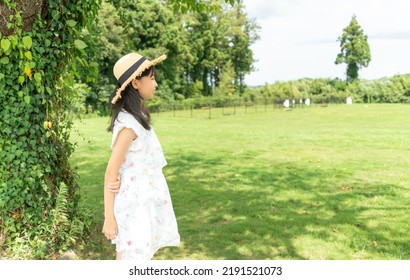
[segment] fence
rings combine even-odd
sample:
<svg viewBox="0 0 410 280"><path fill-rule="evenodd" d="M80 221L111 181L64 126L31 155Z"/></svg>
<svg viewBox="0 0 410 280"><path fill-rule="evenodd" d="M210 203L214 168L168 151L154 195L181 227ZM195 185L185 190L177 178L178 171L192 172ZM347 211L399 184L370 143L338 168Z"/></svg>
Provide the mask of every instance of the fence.
<svg viewBox="0 0 410 280"><path fill-rule="evenodd" d="M295 98L256 98L252 100L225 98L208 98L188 99L183 101L153 104L148 104L148 108L152 114L165 115L171 117L196 117L211 118L225 116L263 112L266 112L270 110L290 110L300 108L305 108L313 106L327 106L330 104L337 104L346 103L346 97L333 97Z"/></svg>

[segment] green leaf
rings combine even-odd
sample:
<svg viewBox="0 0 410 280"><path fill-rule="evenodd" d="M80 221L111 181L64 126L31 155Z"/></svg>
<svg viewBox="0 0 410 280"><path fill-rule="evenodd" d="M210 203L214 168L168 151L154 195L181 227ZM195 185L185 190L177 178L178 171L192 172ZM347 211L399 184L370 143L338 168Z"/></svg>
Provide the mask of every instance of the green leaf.
<svg viewBox="0 0 410 280"><path fill-rule="evenodd" d="M19 97L23 97L23 92L21 91L19 91L18 94ZM24 80L24 77L23 78Z"/></svg>
<svg viewBox="0 0 410 280"><path fill-rule="evenodd" d="M18 79L18 81L20 85L24 83L25 79L25 77L23 76L19 76ZM19 96L22 97L22 96L23 95Z"/></svg>
<svg viewBox="0 0 410 280"><path fill-rule="evenodd" d="M10 48L11 44L10 40L6 39L2 39L1 42L1 47L4 51L5 52Z"/></svg>
<svg viewBox="0 0 410 280"><path fill-rule="evenodd" d="M25 97L24 95L24 100L26 104L30 104L30 96L26 95Z"/></svg>
<svg viewBox="0 0 410 280"><path fill-rule="evenodd" d="M3 64L8 64L9 62L9 58L8 57L4 57L0 59L0 63Z"/></svg>
<svg viewBox="0 0 410 280"><path fill-rule="evenodd" d="M69 27L73 27L78 23L76 21L72 20L67 20L66 22Z"/></svg>
<svg viewBox="0 0 410 280"><path fill-rule="evenodd" d="M27 58L30 60L32 60L32 53L29 51L25 52L24 54L26 57Z"/></svg>
<svg viewBox="0 0 410 280"><path fill-rule="evenodd" d="M23 44L26 49L30 49L32 45L32 40L30 36L26 36L22 38Z"/></svg>
<svg viewBox="0 0 410 280"><path fill-rule="evenodd" d="M35 73L34 75L34 79L35 79L37 83L41 83L42 75L39 73Z"/></svg>
<svg viewBox="0 0 410 280"><path fill-rule="evenodd" d="M81 50L87 47L87 46L84 41L80 40L75 40L74 43L75 47L80 50Z"/></svg>

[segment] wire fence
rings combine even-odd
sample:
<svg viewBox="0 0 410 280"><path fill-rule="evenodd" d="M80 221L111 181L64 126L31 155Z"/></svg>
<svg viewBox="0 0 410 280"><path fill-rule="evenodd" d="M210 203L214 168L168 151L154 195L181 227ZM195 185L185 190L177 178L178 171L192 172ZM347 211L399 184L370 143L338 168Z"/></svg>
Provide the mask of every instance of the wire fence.
<svg viewBox="0 0 410 280"><path fill-rule="evenodd" d="M148 104L148 107L151 113L163 116L172 117L197 118L214 118L219 117L258 113L276 110L289 110L306 108L316 106L326 107L332 104L341 104L346 103L346 97L315 97L313 98L256 98L252 100L239 99L205 98L192 99L176 102L164 102L157 104Z"/></svg>

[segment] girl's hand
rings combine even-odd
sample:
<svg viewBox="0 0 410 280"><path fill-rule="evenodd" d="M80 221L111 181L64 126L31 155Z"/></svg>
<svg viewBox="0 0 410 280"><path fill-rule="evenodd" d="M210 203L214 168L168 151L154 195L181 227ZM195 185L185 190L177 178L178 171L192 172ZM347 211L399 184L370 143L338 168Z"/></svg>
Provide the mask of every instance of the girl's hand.
<svg viewBox="0 0 410 280"><path fill-rule="evenodd" d="M106 218L104 221L104 223L102 231L107 239L110 240L111 240L115 239L118 233L118 228L116 220L113 216L112 218Z"/></svg>
<svg viewBox="0 0 410 280"><path fill-rule="evenodd" d="M119 192L120 188L121 181L120 180L120 176L118 176L117 179L118 180L112 183L109 183L106 187L109 192L115 193L115 194Z"/></svg>

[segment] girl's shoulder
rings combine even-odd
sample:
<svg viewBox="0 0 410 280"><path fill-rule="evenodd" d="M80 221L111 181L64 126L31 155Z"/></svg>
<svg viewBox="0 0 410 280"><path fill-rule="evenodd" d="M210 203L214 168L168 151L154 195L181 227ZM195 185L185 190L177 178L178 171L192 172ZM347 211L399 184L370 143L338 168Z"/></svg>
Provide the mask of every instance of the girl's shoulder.
<svg viewBox="0 0 410 280"><path fill-rule="evenodd" d="M154 131L152 126L150 126L150 130L147 130L136 118L136 117L127 111L123 110L119 112L119 113L114 124L114 130L120 130L125 127L130 128L132 128L136 134L140 136L144 136L150 134Z"/></svg>
<svg viewBox="0 0 410 280"><path fill-rule="evenodd" d="M129 128L132 129L137 136L137 139L133 141L133 143L130 148L130 150L137 150L141 148L144 140L147 135L147 132L143 126L137 121L133 115L128 112L124 110L123 110L118 113L118 114L114 123L112 139L111 148L112 149L118 135L121 130L125 128Z"/></svg>
<svg viewBox="0 0 410 280"><path fill-rule="evenodd" d="M135 126L139 128L143 128L142 126L133 115L128 112L124 110L123 110L121 111L120 111L116 119L114 126L117 125L121 126L121 124L123 124Z"/></svg>
<svg viewBox="0 0 410 280"><path fill-rule="evenodd" d="M124 121L132 121L132 119L135 119L130 113L124 110L121 110L118 114L116 120L117 121L119 122Z"/></svg>

